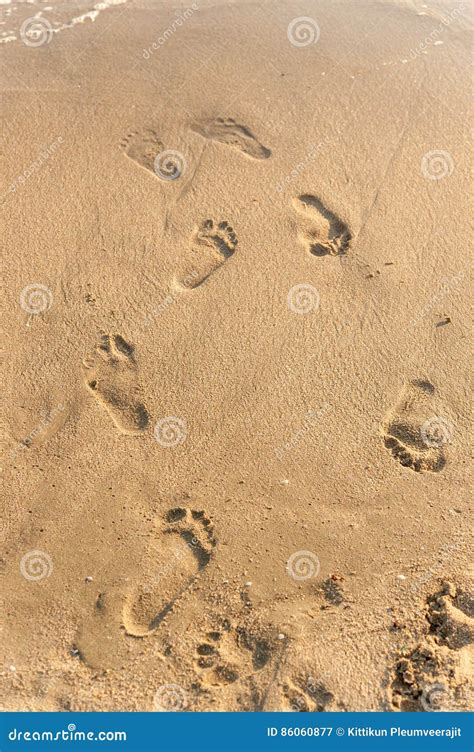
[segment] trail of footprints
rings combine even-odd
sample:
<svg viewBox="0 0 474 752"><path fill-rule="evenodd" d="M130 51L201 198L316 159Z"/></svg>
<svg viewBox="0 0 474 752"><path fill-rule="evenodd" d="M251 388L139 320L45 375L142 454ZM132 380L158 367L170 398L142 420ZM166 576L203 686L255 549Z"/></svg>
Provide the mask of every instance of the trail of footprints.
<svg viewBox="0 0 474 752"><path fill-rule="evenodd" d="M93 615L82 626L77 635L77 648L84 661L92 666L112 665L124 658L116 646L120 631L131 638L145 638L154 634L211 562L216 544L212 523L206 512L182 506L170 509L157 524L134 583L116 585L98 594ZM147 429L150 419L142 393L134 347L118 334L104 334L91 356L84 361L84 380L88 389L122 434L139 435ZM223 618L217 627L206 632L195 647L194 666L204 688L222 688L253 676L273 663L276 649L270 638ZM445 446L426 445L419 428L437 410L434 402L435 388L430 382L420 379L406 384L397 404L388 411L382 423L384 446L402 466L420 472L438 472L445 466ZM339 256L347 253L353 237L347 225L315 196L305 193L293 199L299 241L314 256ZM188 281L187 290L199 287L234 255L239 240L227 220L208 218L196 226L182 270ZM473 638L472 600L465 593L448 591L435 596L428 605L430 629L449 649L458 650ZM261 160L271 157L271 151L260 142L247 127L231 119L218 119L192 124L192 130L204 138L233 148L254 159ZM281 691L287 708L300 711L323 711L331 705L334 696L321 683L309 686L303 679L294 677L283 680ZM122 143L123 152L139 166L155 174L155 159L165 147L156 130L129 133ZM393 682L394 704L419 705L419 698L411 696L413 686L408 683L404 659L400 659ZM415 675L419 661L429 660L422 650L408 661Z"/></svg>

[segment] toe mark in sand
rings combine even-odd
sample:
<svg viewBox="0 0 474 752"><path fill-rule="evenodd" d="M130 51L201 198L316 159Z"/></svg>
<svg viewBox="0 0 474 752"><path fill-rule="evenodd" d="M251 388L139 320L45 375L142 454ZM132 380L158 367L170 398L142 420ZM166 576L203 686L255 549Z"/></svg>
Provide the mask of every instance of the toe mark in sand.
<svg viewBox="0 0 474 752"><path fill-rule="evenodd" d="M191 250L188 255L186 267L180 277L185 277L189 282L185 285L189 289L193 289L199 286L227 260L234 254L238 240L232 227L225 221L216 222L211 219L206 219L196 230L193 237Z"/></svg>
<svg viewBox="0 0 474 752"><path fill-rule="evenodd" d="M301 242L308 248L309 252L316 256L333 255L343 255L347 253L352 238L350 230L344 222L331 211L316 197L309 194L305 194L293 199L293 205L300 218L298 229L298 235Z"/></svg>
<svg viewBox="0 0 474 752"><path fill-rule="evenodd" d="M405 386L397 406L388 412L382 424L382 431L385 446L400 464L417 472L431 471L438 472L442 470L446 463L445 451L443 443L437 444L427 440L423 428L433 419L435 387L429 381L417 379L412 381Z"/></svg>
<svg viewBox="0 0 474 752"><path fill-rule="evenodd" d="M192 130L209 140L232 146L247 155L255 159L268 159L271 155L271 150L267 148L260 143L248 127L238 123L232 118L223 118L219 117L212 121L193 124Z"/></svg>
<svg viewBox="0 0 474 752"><path fill-rule="evenodd" d="M84 361L84 376L86 385L100 404L108 413L119 430L125 434L139 434L145 430L149 421L149 415L141 399L140 389L138 381L137 367L134 357L134 347L119 335L103 335L92 356Z"/></svg>
<svg viewBox="0 0 474 752"><path fill-rule="evenodd" d="M164 145L154 130L149 129L141 132L135 131L130 133L122 140L121 145L126 155L142 167L155 174L155 157L164 150Z"/></svg>
<svg viewBox="0 0 474 752"><path fill-rule="evenodd" d="M216 542L211 521L203 511L189 509L185 507L178 507L169 510L160 526L159 532L147 553L143 577L144 581L129 594L125 601L123 612L123 625L127 634L136 637L144 637L153 633L160 625L167 614L171 612L177 602L185 593L210 562Z"/></svg>

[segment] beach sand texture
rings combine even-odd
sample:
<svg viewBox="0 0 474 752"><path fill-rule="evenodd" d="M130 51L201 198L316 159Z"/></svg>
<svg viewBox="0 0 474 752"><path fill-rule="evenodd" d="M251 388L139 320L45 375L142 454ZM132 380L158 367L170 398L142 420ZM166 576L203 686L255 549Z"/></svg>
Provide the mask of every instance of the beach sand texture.
<svg viewBox="0 0 474 752"><path fill-rule="evenodd" d="M3 617L0 677L4 710L293 710L297 711L473 709L472 672L474 622L469 503L470 220L469 79L471 19L468 4L427 0L201 2L185 5L145 0L99 3L2 3L3 189L6 294L3 298L5 398L4 428Z"/></svg>

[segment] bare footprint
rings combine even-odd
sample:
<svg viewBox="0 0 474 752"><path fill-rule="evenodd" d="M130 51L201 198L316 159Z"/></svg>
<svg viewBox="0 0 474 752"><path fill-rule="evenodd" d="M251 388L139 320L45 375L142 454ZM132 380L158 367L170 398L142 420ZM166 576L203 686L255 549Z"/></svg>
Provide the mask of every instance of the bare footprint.
<svg viewBox="0 0 474 752"><path fill-rule="evenodd" d="M184 507L177 507L169 511L146 556L145 569L142 574L140 583L126 596L122 613L122 622L127 634L136 637L144 637L151 634L157 629L164 618L211 560L215 543L212 523L203 511L191 510Z"/></svg>
<svg viewBox="0 0 474 752"><path fill-rule="evenodd" d="M312 677L304 678L300 676L293 679L286 679L282 686L282 693L285 699L284 704L288 706L281 709L288 710L299 712L324 712L334 699L333 694L326 688L322 682L315 681Z"/></svg>
<svg viewBox="0 0 474 752"><path fill-rule="evenodd" d="M452 424L435 413L434 400L435 388L430 382L422 380L413 380L405 386L397 406L386 415L382 425L385 446L402 465L418 472L428 471L435 472L442 470L446 463L444 446L450 439Z"/></svg>
<svg viewBox="0 0 474 752"><path fill-rule="evenodd" d="M213 121L207 122L195 123L191 126L192 130L207 139L211 140L234 147L249 156L255 159L268 159L271 155L271 150L262 145L256 138L248 127L237 123L231 118L225 118L218 117Z"/></svg>
<svg viewBox="0 0 474 752"><path fill-rule="evenodd" d="M255 680L257 675L266 667L271 667L277 648L275 636L264 633L257 629L240 625L233 626L228 619L223 619L215 630L207 632L205 638L196 646L195 663L195 669L200 678L201 684L204 688L216 688L242 681Z"/></svg>
<svg viewBox="0 0 474 752"><path fill-rule="evenodd" d="M186 268L181 276L187 280L186 289L193 289L199 286L227 260L234 254L238 241L233 228L225 221L215 222L211 219L206 219L196 231L193 237L191 250L186 261Z"/></svg>
<svg viewBox="0 0 474 752"><path fill-rule="evenodd" d="M427 598L425 614L429 627L429 633L414 649L402 652L397 658L392 675L391 692L391 701L394 708L404 711L414 711L465 710L472 709L472 672L471 668L472 652L471 646L474 640L474 601L472 593L468 590L445 581L441 585L441 589Z"/></svg>
<svg viewBox="0 0 474 752"><path fill-rule="evenodd" d="M427 618L430 625L430 631L435 637L439 644L447 645L451 650L460 650L474 642L474 594L449 582L443 582L441 589L430 597L427 602Z"/></svg>
<svg viewBox="0 0 474 752"><path fill-rule="evenodd" d="M122 140L121 145L126 155L142 167L155 174L155 159L164 149L164 145L155 131L150 129L140 132L134 131L129 134Z"/></svg>
<svg viewBox="0 0 474 752"><path fill-rule="evenodd" d="M346 224L328 209L323 204L317 197L305 194L293 199L293 205L300 217L298 228L298 235L300 240L312 254L317 256L332 255L343 255L347 253L352 236Z"/></svg>
<svg viewBox="0 0 474 752"><path fill-rule="evenodd" d="M119 335L104 335L92 356L84 361L84 372L86 385L102 407L108 412L118 429L125 434L138 434L144 431L149 421L149 415L142 401L137 378L137 368L134 356L133 347Z"/></svg>

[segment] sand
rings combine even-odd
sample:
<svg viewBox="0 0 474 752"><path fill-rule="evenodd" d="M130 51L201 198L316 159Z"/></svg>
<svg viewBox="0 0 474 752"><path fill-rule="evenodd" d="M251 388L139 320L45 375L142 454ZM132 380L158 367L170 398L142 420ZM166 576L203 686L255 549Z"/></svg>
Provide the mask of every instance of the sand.
<svg viewBox="0 0 474 752"><path fill-rule="evenodd" d="M469 221L469 11L466 3L373 0L173 3L132 0L123 3L1 4L5 138L2 154L6 294L4 298L5 347L3 611L1 676L4 710L292 710L299 711L472 709L473 571L469 561Z"/></svg>

